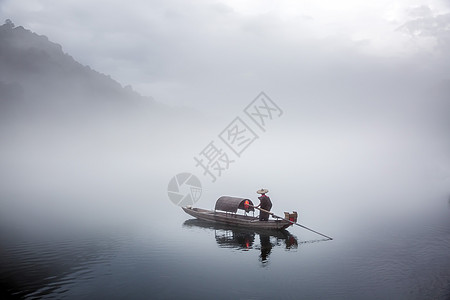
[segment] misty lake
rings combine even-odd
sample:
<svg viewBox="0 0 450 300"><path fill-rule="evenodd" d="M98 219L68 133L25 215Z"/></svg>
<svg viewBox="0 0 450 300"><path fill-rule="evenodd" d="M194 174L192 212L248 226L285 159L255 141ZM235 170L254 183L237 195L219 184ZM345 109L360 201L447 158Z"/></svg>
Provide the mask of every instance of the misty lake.
<svg viewBox="0 0 450 300"><path fill-rule="evenodd" d="M223 195L248 198L258 204L256 190L267 187L273 203L272 211L277 215L297 210L299 223L335 239L326 241L320 236L297 226L291 227L285 232L255 232L215 226L194 220L168 198L168 182L179 172L197 172L193 158L219 130L212 128L211 133L199 126L196 139L187 134L179 135L186 123L166 128L159 139L142 138L145 126L137 133L133 122L126 131L123 126L102 125L105 129L99 133L90 128L73 130L82 137L65 134L64 128L54 127L62 132L47 139L55 143L34 143L37 135L25 132L23 142L13 133L6 136L10 142L4 151L0 219L0 279L3 298L46 299L450 299L450 209L445 147L435 151L423 147L430 140L405 138L405 131L394 131L392 127L349 131L348 127L330 131L295 123L295 116L285 118L251 148L214 184L208 177L198 175L202 182L202 197L194 206L213 210L216 200Z"/></svg>
<svg viewBox="0 0 450 300"><path fill-rule="evenodd" d="M442 1L396 1L394 5L378 1L367 4L330 2L220 1L130 1L125 4L90 1L20 1L0 1L0 11L6 23L0 27L0 299L411 299L450 300L450 30L450 7ZM267 187L275 215L297 211L299 223L333 238L329 240L295 225L281 232L251 231L202 223L186 214L171 198L198 195L195 207L212 209L220 196L243 197L258 203L256 190ZM195 174L201 184L178 185L177 174Z"/></svg>
<svg viewBox="0 0 450 300"><path fill-rule="evenodd" d="M337 210L305 214L299 209L299 223L333 236L334 240L328 241L299 227L290 227L284 232L257 232L209 224L192 218L166 200L161 204L164 210L152 211L150 204L144 217L137 217L127 225L109 226L107 230L69 230L50 224L46 229L31 231L21 236L3 233L0 277L4 292L12 298L37 299L270 299L450 299L450 211L447 199L439 199L426 206L378 207L367 205L355 215ZM280 211L280 203L274 199L274 211ZM39 227L47 222L40 220ZM212 205L212 200L202 206ZM342 221L333 224L333 219Z"/></svg>

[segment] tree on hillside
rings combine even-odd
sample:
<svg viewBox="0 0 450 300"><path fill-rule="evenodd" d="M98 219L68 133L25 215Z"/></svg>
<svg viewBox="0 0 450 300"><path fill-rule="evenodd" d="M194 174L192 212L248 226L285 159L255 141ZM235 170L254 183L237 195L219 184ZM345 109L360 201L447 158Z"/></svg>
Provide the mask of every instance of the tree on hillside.
<svg viewBox="0 0 450 300"><path fill-rule="evenodd" d="M13 22L9 19L6 19L5 23L3 24L5 25L11 29L13 29L15 26Z"/></svg>

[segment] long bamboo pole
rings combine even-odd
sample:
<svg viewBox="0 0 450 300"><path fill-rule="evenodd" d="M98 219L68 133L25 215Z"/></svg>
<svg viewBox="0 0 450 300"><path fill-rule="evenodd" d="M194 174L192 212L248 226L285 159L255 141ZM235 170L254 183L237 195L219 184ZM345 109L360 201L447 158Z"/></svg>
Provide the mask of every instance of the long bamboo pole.
<svg viewBox="0 0 450 300"><path fill-rule="evenodd" d="M325 237L331 240L333 240L334 239L330 237L321 233L311 229L305 226L287 219L276 215L273 213L264 209L260 208L256 206L248 205L250 206L260 210L268 213L273 216L273 217L282 219L287 221L291 223L292 224L294 224L310 231Z"/></svg>

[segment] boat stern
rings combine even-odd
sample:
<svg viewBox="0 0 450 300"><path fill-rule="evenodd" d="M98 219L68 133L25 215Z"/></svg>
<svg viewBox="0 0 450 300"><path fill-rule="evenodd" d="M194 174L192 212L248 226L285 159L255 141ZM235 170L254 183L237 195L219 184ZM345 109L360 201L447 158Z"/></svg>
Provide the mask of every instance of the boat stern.
<svg viewBox="0 0 450 300"><path fill-rule="evenodd" d="M284 211L285 218L287 221L288 219L291 224L288 226L292 226L295 222L296 224L298 217L298 213L295 211L291 212L293 213L285 212Z"/></svg>

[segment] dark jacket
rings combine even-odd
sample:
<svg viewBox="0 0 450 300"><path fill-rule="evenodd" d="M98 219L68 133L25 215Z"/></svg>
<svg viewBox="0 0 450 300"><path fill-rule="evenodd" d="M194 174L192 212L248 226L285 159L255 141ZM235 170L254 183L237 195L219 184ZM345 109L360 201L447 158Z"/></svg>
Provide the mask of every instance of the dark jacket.
<svg viewBox="0 0 450 300"><path fill-rule="evenodd" d="M257 198L260 200L260 208L265 210L270 211L271 207L272 207L272 203L269 197L265 195L261 195L261 196ZM268 220L269 216L269 213L262 211L260 211L260 220Z"/></svg>

